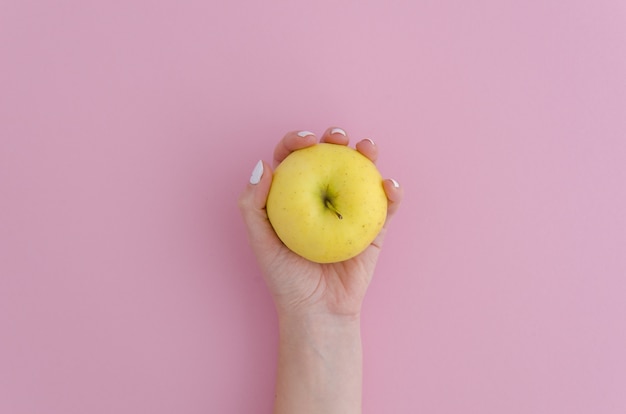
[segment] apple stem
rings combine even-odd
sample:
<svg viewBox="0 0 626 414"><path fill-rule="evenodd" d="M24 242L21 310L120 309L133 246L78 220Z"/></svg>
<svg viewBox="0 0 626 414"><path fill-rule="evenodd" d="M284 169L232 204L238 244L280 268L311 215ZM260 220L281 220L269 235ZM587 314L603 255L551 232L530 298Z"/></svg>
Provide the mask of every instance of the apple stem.
<svg viewBox="0 0 626 414"><path fill-rule="evenodd" d="M328 208L336 214L339 219L343 219L342 215L340 214L328 199L324 201L327 208Z"/></svg>

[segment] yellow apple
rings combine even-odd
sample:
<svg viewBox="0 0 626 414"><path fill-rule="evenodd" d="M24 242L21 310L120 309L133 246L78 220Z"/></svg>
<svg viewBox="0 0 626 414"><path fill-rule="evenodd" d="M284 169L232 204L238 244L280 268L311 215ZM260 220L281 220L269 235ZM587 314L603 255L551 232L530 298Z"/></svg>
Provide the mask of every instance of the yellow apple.
<svg viewBox="0 0 626 414"><path fill-rule="evenodd" d="M382 185L382 178L375 165L366 157L354 149L341 145L323 143L292 152L275 170L266 206L269 220L279 238L290 249L306 259L320 263L340 262L358 255L375 239L384 224L387 211L387 198Z"/></svg>

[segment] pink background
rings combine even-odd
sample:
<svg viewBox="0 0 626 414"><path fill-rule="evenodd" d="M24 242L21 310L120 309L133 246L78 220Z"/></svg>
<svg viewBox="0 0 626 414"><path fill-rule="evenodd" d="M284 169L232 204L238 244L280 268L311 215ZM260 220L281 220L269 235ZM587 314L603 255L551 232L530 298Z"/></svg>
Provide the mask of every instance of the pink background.
<svg viewBox="0 0 626 414"><path fill-rule="evenodd" d="M277 336L275 313L248 246L235 201L258 158L270 160L274 144L287 130L308 129L320 133L329 125L343 126L355 139L371 137L381 146L380 170L403 184L407 196L392 227L363 311L364 413L626 413L626 3L622 1L329 1L309 2L113 1L109 2L8 0L0 3L0 414L113 413L270 413L273 397Z"/></svg>

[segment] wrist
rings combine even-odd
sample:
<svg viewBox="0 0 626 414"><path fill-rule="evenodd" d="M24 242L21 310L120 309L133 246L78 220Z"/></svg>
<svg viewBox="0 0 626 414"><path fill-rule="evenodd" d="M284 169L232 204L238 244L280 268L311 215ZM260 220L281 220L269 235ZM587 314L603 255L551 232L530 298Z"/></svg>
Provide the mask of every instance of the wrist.
<svg viewBox="0 0 626 414"><path fill-rule="evenodd" d="M360 413L362 378L362 353L359 318L333 315L307 313L309 314L279 314L280 339L275 413L350 413Z"/></svg>
<svg viewBox="0 0 626 414"><path fill-rule="evenodd" d="M304 312L300 313L294 312L278 312L279 327L281 335L293 333L302 333L308 335L327 335L332 333L345 332L360 332L360 314L340 315L324 313Z"/></svg>

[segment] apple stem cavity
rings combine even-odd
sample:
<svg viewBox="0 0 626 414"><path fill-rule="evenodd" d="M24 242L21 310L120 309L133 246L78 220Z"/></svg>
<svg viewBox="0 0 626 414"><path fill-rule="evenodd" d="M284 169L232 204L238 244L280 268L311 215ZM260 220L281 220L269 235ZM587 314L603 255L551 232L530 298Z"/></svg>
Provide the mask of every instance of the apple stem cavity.
<svg viewBox="0 0 626 414"><path fill-rule="evenodd" d="M330 209L331 211L335 213L339 220L343 219L343 216L338 212L329 199L326 199L325 202L326 207Z"/></svg>

